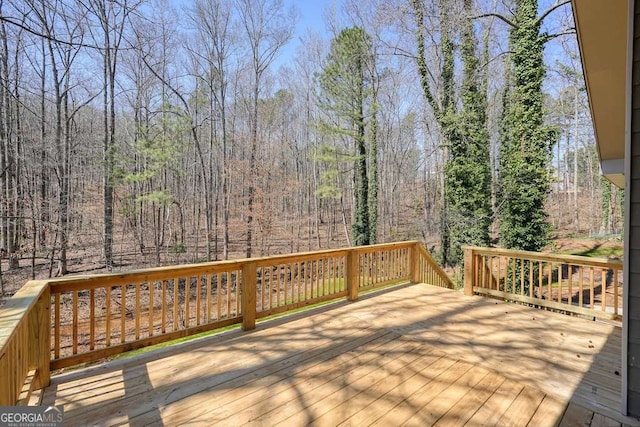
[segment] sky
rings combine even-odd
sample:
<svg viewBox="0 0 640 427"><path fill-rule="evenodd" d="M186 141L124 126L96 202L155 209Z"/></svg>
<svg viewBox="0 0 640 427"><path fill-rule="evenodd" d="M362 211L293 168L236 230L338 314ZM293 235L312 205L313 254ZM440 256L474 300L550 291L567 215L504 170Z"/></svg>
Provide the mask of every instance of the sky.
<svg viewBox="0 0 640 427"><path fill-rule="evenodd" d="M325 30L324 16L326 8L336 2L336 0L285 0L285 7L294 6L298 12L298 20L296 24L292 40L287 45L280 54L277 62L281 63L286 62L291 58L293 58L296 50L301 43L301 38L310 30L317 33L323 34Z"/></svg>

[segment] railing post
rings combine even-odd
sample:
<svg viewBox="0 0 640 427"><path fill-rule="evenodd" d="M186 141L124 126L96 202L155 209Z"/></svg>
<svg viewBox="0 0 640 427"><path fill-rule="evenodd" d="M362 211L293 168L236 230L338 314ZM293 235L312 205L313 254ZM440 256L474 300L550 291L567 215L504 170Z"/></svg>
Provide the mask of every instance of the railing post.
<svg viewBox="0 0 640 427"><path fill-rule="evenodd" d="M34 382L33 389L40 389L48 386L50 382L51 324L51 316L50 312L51 298L50 288L48 284L33 307L28 316L29 334L33 340L28 351L30 368L37 369L37 375Z"/></svg>
<svg viewBox="0 0 640 427"><path fill-rule="evenodd" d="M256 284L257 280L256 267L256 262L247 261L243 266L242 273L242 295L241 299L242 309L242 329L246 331L255 328L256 320Z"/></svg>
<svg viewBox="0 0 640 427"><path fill-rule="evenodd" d="M358 284L359 272L359 259L358 252L354 249L350 249L347 256L346 263L347 261L346 270L346 278L347 296L349 300L354 301L358 299L358 290L359 282Z"/></svg>
<svg viewBox="0 0 640 427"><path fill-rule="evenodd" d="M474 294L473 290L474 280L474 253L472 248L466 247L464 249L464 294L468 296L473 296Z"/></svg>
<svg viewBox="0 0 640 427"><path fill-rule="evenodd" d="M421 282L420 273L420 243L416 242L412 248L411 246L410 256L409 269L410 267L411 280L413 283L417 283Z"/></svg>

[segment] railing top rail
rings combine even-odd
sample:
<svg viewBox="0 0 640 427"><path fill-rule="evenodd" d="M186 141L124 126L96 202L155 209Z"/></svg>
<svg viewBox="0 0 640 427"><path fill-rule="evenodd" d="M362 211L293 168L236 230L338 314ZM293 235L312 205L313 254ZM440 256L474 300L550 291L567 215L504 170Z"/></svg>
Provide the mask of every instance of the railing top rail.
<svg viewBox="0 0 640 427"><path fill-rule="evenodd" d="M368 252L373 250L409 247L418 243L417 241L406 241L408 242L388 243L374 245L304 252L293 254L284 254L264 257L248 258L224 261L217 261L195 264L187 264L134 270L130 270L125 272L67 276L67 277L48 280L53 292L70 291L84 289L89 289L93 286L102 286L112 284L120 284L127 281L134 282L144 282L164 279L179 275L183 276L188 275L208 274L218 272L240 269L245 264L251 262L259 266L264 266L302 260L308 260L327 255L338 256L346 255L349 251L354 249L359 252Z"/></svg>
<svg viewBox="0 0 640 427"><path fill-rule="evenodd" d="M405 248L413 246L417 244L422 245L419 241L404 241L402 242L386 243L370 245L351 247L347 249L354 249L360 252L368 252L377 250L382 249L390 249Z"/></svg>
<svg viewBox="0 0 640 427"><path fill-rule="evenodd" d="M14 294L14 296L10 299L1 307L0 316L0 356L3 352L6 345L12 338L19 324L32 307L38 300L47 287L48 281L37 280L33 280L28 282Z"/></svg>
<svg viewBox="0 0 640 427"><path fill-rule="evenodd" d="M595 258L573 255L567 255L548 253L542 253L517 250L512 250L500 248L491 248L469 246L462 248L472 250L475 254L512 257L529 259L539 261L559 262L567 264L599 267L622 270L623 268L623 262L617 261L602 258Z"/></svg>

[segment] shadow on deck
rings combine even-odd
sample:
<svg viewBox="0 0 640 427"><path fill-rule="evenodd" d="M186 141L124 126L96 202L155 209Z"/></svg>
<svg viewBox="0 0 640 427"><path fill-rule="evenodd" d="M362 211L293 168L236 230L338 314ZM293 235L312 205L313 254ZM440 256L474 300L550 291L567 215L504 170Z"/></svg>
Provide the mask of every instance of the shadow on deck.
<svg viewBox="0 0 640 427"><path fill-rule="evenodd" d="M220 425L465 425L588 425L617 420L617 424L640 425L638 421L620 416L620 327L608 323L595 322L479 297L466 297L459 292L426 285L407 285L360 297L357 302L342 302L261 323L251 332L232 331L53 377L43 396L43 405L63 405L67 425L179 425L183 424Z"/></svg>

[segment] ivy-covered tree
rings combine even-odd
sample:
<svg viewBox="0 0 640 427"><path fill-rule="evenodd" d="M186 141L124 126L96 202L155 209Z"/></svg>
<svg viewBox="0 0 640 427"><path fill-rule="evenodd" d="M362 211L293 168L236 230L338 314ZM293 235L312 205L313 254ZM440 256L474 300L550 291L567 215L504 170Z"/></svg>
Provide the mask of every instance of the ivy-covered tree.
<svg viewBox="0 0 640 427"><path fill-rule="evenodd" d="M451 240L451 262L457 265L462 259L462 245L489 246L489 228L492 222L491 207L491 177L486 109L487 103L485 82L480 72L479 61L474 48L477 43L471 19L472 0L464 0L464 9L467 15L462 28L461 51L463 67L463 79L461 91L462 107L456 118L456 131L451 136L449 153L450 157L445 168L448 205L448 217Z"/></svg>
<svg viewBox="0 0 640 427"><path fill-rule="evenodd" d="M320 97L321 106L333 112L341 121L335 125L324 127L331 133L344 135L353 140L355 149L355 170L354 177L355 199L355 215L351 231L354 245L366 245L371 243L371 228L376 225L371 223L370 211L378 208L371 203L369 188L377 188L377 184L371 185L368 171L367 124L366 116L372 93L371 64L374 59L372 53L370 36L360 27L345 28L332 42L326 65L319 77Z"/></svg>
<svg viewBox="0 0 640 427"><path fill-rule="evenodd" d="M488 134L486 127L486 94L475 49L476 41L471 14L472 0L464 0L464 9L467 16L462 29L461 44L463 71L463 84L461 89L462 109L457 112L454 88L455 65L454 50L454 36L451 12L452 1L440 0L440 49L442 60L440 75L441 92L438 99L430 89L430 74L425 55L425 43L424 4L419 0L412 0L417 26L416 38L418 51L417 64L424 96L431 107L439 127L445 154L445 178L440 233L442 262L446 265L455 265L462 260L462 245L468 244L485 246L489 244L489 227L491 223L490 188L491 181Z"/></svg>
<svg viewBox="0 0 640 427"><path fill-rule="evenodd" d="M445 162L448 161L448 147L456 132L456 125L455 108L453 100L454 80L454 70L453 43L450 36L449 16L448 12L449 0L440 0L440 21L441 32L440 49L442 57L442 65L440 71L441 92L437 94L432 91L430 81L432 73L427 64L425 38L426 29L425 24L425 6L421 0L411 0L416 22L416 38L417 50L416 61L424 98L431 107L436 121L439 125ZM446 179L442 189L442 206L440 218L440 230L441 260L444 266L451 263L450 250L450 231L448 217L448 187Z"/></svg>
<svg viewBox="0 0 640 427"><path fill-rule="evenodd" d="M556 139L556 132L552 127L545 125L544 118L542 84L545 73L543 58L544 45L552 36L541 32L541 22L558 4L538 18L538 0L516 0L515 20L511 23L511 76L510 89L505 98L500 155L501 189L499 208L500 230L500 239L503 245L508 248L533 251L539 251L549 243L551 227L548 221L544 206L550 189L551 175L548 167L552 156L551 149Z"/></svg>

